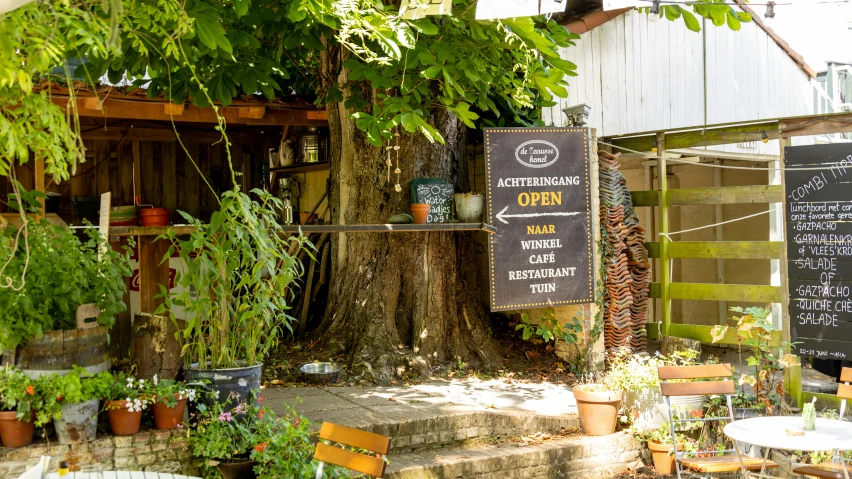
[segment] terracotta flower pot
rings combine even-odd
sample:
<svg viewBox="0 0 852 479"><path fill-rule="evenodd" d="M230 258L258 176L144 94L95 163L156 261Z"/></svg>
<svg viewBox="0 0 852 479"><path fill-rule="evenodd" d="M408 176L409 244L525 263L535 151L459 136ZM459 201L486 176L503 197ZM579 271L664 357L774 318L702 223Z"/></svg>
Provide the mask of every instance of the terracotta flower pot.
<svg viewBox="0 0 852 479"><path fill-rule="evenodd" d="M412 216L414 219L414 224L427 224L428 215L430 208L430 204L411 204L410 209Z"/></svg>
<svg viewBox="0 0 852 479"><path fill-rule="evenodd" d="M139 210L139 218L140 216L142 226L168 226L169 222L169 210L164 208L148 208Z"/></svg>
<svg viewBox="0 0 852 479"><path fill-rule="evenodd" d="M143 412L139 411L132 412L127 409L126 404L126 400L108 400L106 403L106 408L111 429L114 435L119 436L127 436L135 434L139 431Z"/></svg>
<svg viewBox="0 0 852 479"><path fill-rule="evenodd" d="M585 435L598 436L613 434L615 430L617 417L623 395L622 391L611 391L591 392L582 390L580 385L573 390L578 409L581 427Z"/></svg>
<svg viewBox="0 0 852 479"><path fill-rule="evenodd" d="M217 467L224 479L255 479L256 475L253 468L258 462L253 460L247 460L249 461L233 462L220 462Z"/></svg>
<svg viewBox="0 0 852 479"><path fill-rule="evenodd" d="M649 441L648 444L649 450L651 451L654 467L657 473L665 475L672 474L675 470L675 455L668 452L672 449L672 444L663 444ZM678 446L678 451L682 451L684 446L680 443Z"/></svg>
<svg viewBox="0 0 852 479"><path fill-rule="evenodd" d="M155 402L152 408L153 409L154 421L156 429L164 430L176 428L183 421L183 417L186 404L186 398L182 399L179 399L175 407L169 407L164 403L159 401ZM177 394L173 395L177 398Z"/></svg>
<svg viewBox="0 0 852 479"><path fill-rule="evenodd" d="M17 419L15 411L2 411L0 414L0 438L4 447L11 448L18 448L26 446L32 442L34 431L34 423L31 421L22 421Z"/></svg>

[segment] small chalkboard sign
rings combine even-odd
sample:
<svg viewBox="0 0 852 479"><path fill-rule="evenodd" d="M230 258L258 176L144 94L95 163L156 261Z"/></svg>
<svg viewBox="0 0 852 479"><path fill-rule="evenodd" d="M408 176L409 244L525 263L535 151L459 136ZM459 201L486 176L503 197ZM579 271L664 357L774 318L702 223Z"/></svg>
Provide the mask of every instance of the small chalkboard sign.
<svg viewBox="0 0 852 479"><path fill-rule="evenodd" d="M485 128L485 133L489 223L496 227L497 233L489 236L491 311L499 311L594 302L593 245L588 130L583 128Z"/></svg>
<svg viewBox="0 0 852 479"><path fill-rule="evenodd" d="M432 179L417 179L412 184L412 190L413 202L421 204L430 204L430 209L427 218L427 223L438 223L449 222L452 218L452 206L453 186L442 181L436 181ZM422 180L429 180L428 182Z"/></svg>
<svg viewBox="0 0 852 479"><path fill-rule="evenodd" d="M785 204L790 328L794 351L799 356L838 360L852 360L852 145L839 144L785 147Z"/></svg>

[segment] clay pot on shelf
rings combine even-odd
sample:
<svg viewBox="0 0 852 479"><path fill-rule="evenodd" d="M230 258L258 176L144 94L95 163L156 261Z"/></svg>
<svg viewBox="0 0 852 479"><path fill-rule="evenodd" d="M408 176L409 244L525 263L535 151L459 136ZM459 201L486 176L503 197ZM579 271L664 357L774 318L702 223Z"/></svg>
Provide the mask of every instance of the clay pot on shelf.
<svg viewBox="0 0 852 479"><path fill-rule="evenodd" d="M615 430L617 417L623 396L623 391L614 391L602 390L599 385L585 385L575 387L573 391L577 406L582 430L586 435L599 436L613 434Z"/></svg>
<svg viewBox="0 0 852 479"><path fill-rule="evenodd" d="M114 435L119 436L127 436L135 434L139 432L142 415L142 411L136 411L132 412L127 409L126 404L127 400L110 400L106 402L106 408L111 429Z"/></svg>
<svg viewBox="0 0 852 479"><path fill-rule="evenodd" d="M476 223L480 222L484 206L484 196L480 194L471 194L457 194L453 195L453 199L458 218L460 222L469 223Z"/></svg>
<svg viewBox="0 0 852 479"><path fill-rule="evenodd" d="M411 204L410 209L412 216L414 219L414 224L427 224L428 215L430 208L430 204Z"/></svg>
<svg viewBox="0 0 852 479"><path fill-rule="evenodd" d="M185 408L187 402L186 398L178 399L178 395L174 394L176 400L177 398L177 403L175 407L169 407L164 402L156 401L152 407L154 417L154 421L156 429L163 430L174 429L182 422Z"/></svg>
<svg viewBox="0 0 852 479"><path fill-rule="evenodd" d="M672 446L671 444L663 444L649 441L648 446L651 453L655 470L658 474L667 475L672 474L675 470L675 455L670 453ZM682 451L684 446L680 443L678 446L678 451Z"/></svg>
<svg viewBox="0 0 852 479"><path fill-rule="evenodd" d="M31 421L24 421L18 420L16 411L0 411L0 440L5 448L18 448L26 446L32 442L34 431L34 423Z"/></svg>
<svg viewBox="0 0 852 479"><path fill-rule="evenodd" d="M139 210L139 216L141 220L141 226L169 226L169 210L162 208L148 208Z"/></svg>

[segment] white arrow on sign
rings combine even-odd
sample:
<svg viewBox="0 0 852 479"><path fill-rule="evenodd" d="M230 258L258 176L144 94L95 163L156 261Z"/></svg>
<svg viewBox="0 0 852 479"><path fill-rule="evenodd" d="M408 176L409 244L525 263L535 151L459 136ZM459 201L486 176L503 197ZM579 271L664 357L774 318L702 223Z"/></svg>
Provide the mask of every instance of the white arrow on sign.
<svg viewBox="0 0 852 479"><path fill-rule="evenodd" d="M556 216L574 216L580 214L584 212L555 212L537 213L515 214L505 214L509 206L507 206L497 213L496 218L500 221L505 224L510 224L503 218L510 218L514 217L521 218L531 218L535 217Z"/></svg>

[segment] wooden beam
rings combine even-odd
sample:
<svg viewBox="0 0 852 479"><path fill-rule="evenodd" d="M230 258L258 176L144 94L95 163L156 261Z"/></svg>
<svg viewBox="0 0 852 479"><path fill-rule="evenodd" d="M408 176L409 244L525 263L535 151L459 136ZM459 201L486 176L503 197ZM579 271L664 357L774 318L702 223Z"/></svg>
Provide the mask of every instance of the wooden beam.
<svg viewBox="0 0 852 479"><path fill-rule="evenodd" d="M671 284L671 263L668 252L670 240L667 235L669 231L667 177L667 169L665 155L667 138L664 133L656 133L656 140L658 159L659 164L657 169L659 186L658 208L659 220L660 252L660 290L661 320L662 326L661 333L665 336L670 336L671 316L671 296L669 291Z"/></svg>
<svg viewBox="0 0 852 479"><path fill-rule="evenodd" d="M172 128L159 128L133 127L124 135L125 127L118 126L107 129L96 129L83 132L81 135L84 140L120 140L123 136L125 141L146 141L173 142L177 139ZM207 131L188 129L179 129L178 133L183 141L214 142L221 140L222 134L211 129ZM228 140L234 144L251 144L262 143L268 134L236 132L227 131Z"/></svg>
<svg viewBox="0 0 852 479"><path fill-rule="evenodd" d="M782 288L777 286L755 285L727 284L723 285L706 283L670 283L669 294L672 299L719 301L727 301L767 303L780 302L782 295Z"/></svg>
<svg viewBox="0 0 852 479"><path fill-rule="evenodd" d="M238 117L246 119L261 119L265 118L267 111L266 107L260 106L256 107L238 107Z"/></svg>
<svg viewBox="0 0 852 479"><path fill-rule="evenodd" d="M724 207L721 203L714 205L714 220L716 224L714 230L717 242L724 241L724 232L722 223L724 220ZM717 284L727 284L725 261L721 256L716 256ZM719 324L725 324L727 316L727 302L721 300L718 304L718 316ZM714 172L714 187L718 188L722 187L722 168L713 168ZM721 165L721 160L714 160L714 164Z"/></svg>
<svg viewBox="0 0 852 479"><path fill-rule="evenodd" d="M734 345L738 344L736 328L732 327L728 329L726 333L720 341L713 343L713 339L711 333L714 327L705 325L672 324L670 330L672 336L700 341L707 344L723 344ZM646 329L649 339L660 339L659 334L659 323L649 322L646 325ZM780 331L772 331L770 345L776 347L780 345L781 337Z"/></svg>
<svg viewBox="0 0 852 479"><path fill-rule="evenodd" d="M655 190L648 191L630 191L634 207L651 207L658 206L659 202L659 192Z"/></svg>
<svg viewBox="0 0 852 479"><path fill-rule="evenodd" d="M760 141L764 132L771 139L779 139L778 124L775 120L775 122L748 124L737 124L727 127L695 129L690 131L675 132L667 132L667 149L692 148L725 144L731 144L752 141ZM631 137L619 138L612 138L609 142L619 147L642 152L650 151L656 135L652 134L645 134ZM847 130L851 127L847 123Z"/></svg>
<svg viewBox="0 0 852 479"><path fill-rule="evenodd" d="M139 260L139 278L140 312L153 314L159 305L163 303L163 298L154 297L160 293L159 284L169 288L169 261L162 261L169 247L169 243L166 239L157 241L155 236L138 236Z"/></svg>
<svg viewBox="0 0 852 479"><path fill-rule="evenodd" d="M80 117L96 117L122 119L132 119L170 121L172 117L163 111L163 103L150 101L136 101L107 98L102 101L102 110L97 110L87 107L87 102L98 99L91 97L76 99ZM267 125L290 125L325 126L329 123L322 118L321 112L302 110L291 110L268 108L266 116L260 119L239 117L240 105L229 107L219 107L219 111L223 114L228 124ZM180 119L181 122L189 122L217 124L217 119L215 113L212 108L204 108L189 104ZM53 102L64 108L70 100L67 96L56 95L51 98Z"/></svg>
<svg viewBox="0 0 852 479"><path fill-rule="evenodd" d="M731 259L780 259L784 251L784 241L732 241L698 242L677 241L669 244L669 257L674 258ZM659 242L646 242L645 246L651 258L659 258Z"/></svg>
<svg viewBox="0 0 852 479"><path fill-rule="evenodd" d="M42 193L45 193L45 165L43 157L38 157L35 159L34 172L34 189ZM44 217L46 212L45 207L45 199L39 199L40 209L40 218ZM19 198L19 205L23 204Z"/></svg>
<svg viewBox="0 0 852 479"><path fill-rule="evenodd" d="M748 186L735 186L715 188L697 188L670 190L668 193L669 205L673 205L732 204L771 203L780 202L783 196L783 191L780 185L752 185Z"/></svg>
<svg viewBox="0 0 852 479"><path fill-rule="evenodd" d="M778 155L768 155L730 152L695 148L683 148L669 151L671 153L675 153L688 156L696 156L708 158L713 158L752 162L763 163L778 160Z"/></svg>
<svg viewBox="0 0 852 479"><path fill-rule="evenodd" d="M307 119L312 120L328 121L328 116L327 111L323 110L318 111L307 111Z"/></svg>
<svg viewBox="0 0 852 479"><path fill-rule="evenodd" d="M81 109L96 111L103 111L103 106L100 99L97 97L85 97L78 99L78 107L81 107ZM83 116L81 112L80 116Z"/></svg>
<svg viewBox="0 0 852 479"><path fill-rule="evenodd" d="M163 104L163 110L165 115L177 116L181 116L185 114L186 110L186 105L182 103L178 104L170 102Z"/></svg>

